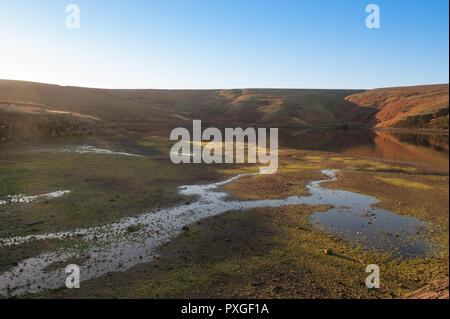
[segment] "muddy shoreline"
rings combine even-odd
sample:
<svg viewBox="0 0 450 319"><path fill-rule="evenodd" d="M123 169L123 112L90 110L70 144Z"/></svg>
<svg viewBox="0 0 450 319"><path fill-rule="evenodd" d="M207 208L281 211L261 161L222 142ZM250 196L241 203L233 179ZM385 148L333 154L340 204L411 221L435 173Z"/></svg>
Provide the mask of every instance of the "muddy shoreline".
<svg viewBox="0 0 450 319"><path fill-rule="evenodd" d="M324 182L337 180L335 170L321 170L324 179L309 182L306 186L309 194L305 196L292 196L281 200L273 199L246 201L231 201L223 200L229 194L219 191L219 187L229 184L245 175L250 176L255 174L240 174L223 181L211 184L182 186L178 189L182 195L194 197L196 201L170 209L146 213L135 218L127 218L114 224L88 229L77 229L73 231L0 239L0 247L15 247L29 242L48 240L65 240L79 237L84 243L66 250L44 253L39 256L19 262L17 266L0 275L0 293L4 295L20 295L39 292L46 289L56 289L64 282L65 274L62 268L51 272L47 270L51 265L73 259L85 259L80 268L85 280L101 276L107 272L124 271L139 263L151 261L155 256L153 252L155 248L167 242L185 228L205 218L229 211L241 211L256 208L290 206L288 205L328 206L333 207L325 212L329 215L337 209L340 216L347 216L348 221L342 220L340 224L335 220L331 226L340 228L340 232L331 233L337 236L342 236L348 240L365 241L367 247L369 243L378 249L391 249L390 253L398 252L402 256L417 257L430 254L427 242L414 235L415 230L429 231L426 223L398 216L395 219L403 219L394 224L394 214L385 211L371 208L378 200L351 192L329 190L320 186ZM374 216L365 230L355 231L354 227L346 229L348 222L352 222L365 211L370 212ZM327 222L321 226L321 213L317 212L312 217L312 223L321 227L327 227ZM390 228L390 232L396 233L395 237L383 237L379 230L386 231ZM386 219L386 213L392 226L375 221ZM372 222L379 225L370 232ZM390 241L392 246L388 248L384 241ZM122 155L127 153L116 153Z"/></svg>
<svg viewBox="0 0 450 319"><path fill-rule="evenodd" d="M154 297L197 296L196 291L202 290L211 297L222 296L232 297L231 292L245 282L253 288L238 289L237 296L283 296L291 298L308 298L314 296L345 298L363 297L374 298L398 297L428 281L448 275L448 248L445 244L445 237L448 244L448 229L440 227L433 236L444 246L444 254L430 259L416 258L393 261L387 254L371 253L356 249L335 235L322 232L310 224L310 213L328 210L332 207L313 205L308 206L288 205L302 203L286 201L283 207L258 208L249 206L243 213L240 206L231 207L222 215L203 219L200 224L179 230L178 236L168 242L164 240L156 250L158 255L150 254L153 260L139 254L138 265L118 272L105 268L105 275L83 282L83 290L76 292L60 289L29 296L34 297L44 296L50 298L58 296L72 297L91 296ZM232 195L225 200L230 201L242 198L251 202L266 198L284 198L306 196L310 192L306 186L318 170L325 168L343 169L343 179L327 183L327 188L334 183L340 184L336 188L369 195L381 199L380 207L404 216L412 216L431 222L435 225L448 224L448 207L442 211L441 203L433 203L431 194L448 201L448 185L448 176L433 170L339 155L331 153L291 150L283 150L280 154L280 168L277 174L263 178L257 175L242 177L222 186ZM92 161L98 158L116 165L139 166L162 162L159 153L168 149L164 141L152 139L139 142L141 146L149 149L151 157L131 157L126 161L121 160L120 154L80 154L78 159ZM280 267L289 272L296 272L301 265L301 274L310 273L310 282L317 282L317 289L311 290L299 285L295 293L282 286L282 290L275 285L268 290L259 289L261 285L257 279L261 277L260 271L266 272L261 283L277 277L270 269ZM360 288L361 270L353 262L363 264L376 261L388 269L389 283L381 293L364 292L364 287ZM12 262L24 260L22 253L34 258L46 250L55 251L63 247L69 252L73 244L69 241L60 243L43 241L38 251L27 244L6 251L6 259ZM204 289L217 280L218 264L209 265L229 242L243 250L238 259L222 259L220 269L229 280L218 290ZM257 233L262 232L267 239L269 247L276 246L283 233L283 244L275 251L257 245L249 246L239 244L229 236L219 239L217 233L222 228L238 237L247 237L246 243L252 242L247 232L258 238ZM227 167L206 167L215 173L209 177L216 179L254 171L258 167L240 167L234 165ZM187 246L193 244L199 250L176 257L172 266L159 270L158 263L172 253L172 248L178 242L188 251ZM41 268L54 271L56 265L64 265L63 259L77 260L85 264L89 256L67 256ZM411 207L411 211L398 210L397 205L385 206L389 198L398 198L405 196L406 208ZM380 183L391 183L388 194L375 194L377 189L389 189L384 185L375 184L371 189L367 181L375 176ZM242 269L248 272L256 266L255 257L264 269L255 270L246 281L236 269ZM416 202L407 200L411 187L423 193L423 199ZM349 183L348 176L358 177L354 184L367 186L365 190L355 189ZM32 234L44 233L49 225L45 223L37 226ZM57 207L78 194L76 188L72 196L51 203ZM247 220L247 215L264 219L264 227L252 220ZM140 286L145 283L161 293L157 295ZM116 287L108 293L98 284L109 281L106 287ZM242 259L251 246L256 256ZM235 231L226 226L230 218L234 220ZM48 153L53 158L64 158L68 155ZM342 288L334 281L338 274L345 279L340 280ZM39 203L26 209L33 211L41 208ZM420 209L419 205L425 205L432 216ZM134 279L135 269L139 269L140 280ZM138 227L129 230L137 235L142 228ZM149 267L158 269L150 271L155 278L148 278ZM125 150L134 154L133 148L130 144ZM333 257L323 253L325 249L333 252ZM189 240L204 238L195 245ZM5 261L5 256L0 248L0 260ZM186 268L193 270L194 274L186 275ZM334 275L330 276L322 271L326 268ZM189 200L189 205L194 209L195 201ZM203 176L202 169L192 172ZM203 271L216 269L207 276ZM191 278L188 284L183 276ZM101 149L107 149L106 145L99 145ZM298 258L305 259L298 265ZM278 230L271 233L267 228ZM121 170L111 170L112 174ZM130 246L129 251L136 251ZM327 284L329 289L322 289ZM188 197L193 194L182 194ZM106 264L111 262L105 258ZM199 261L192 265L193 260Z"/></svg>

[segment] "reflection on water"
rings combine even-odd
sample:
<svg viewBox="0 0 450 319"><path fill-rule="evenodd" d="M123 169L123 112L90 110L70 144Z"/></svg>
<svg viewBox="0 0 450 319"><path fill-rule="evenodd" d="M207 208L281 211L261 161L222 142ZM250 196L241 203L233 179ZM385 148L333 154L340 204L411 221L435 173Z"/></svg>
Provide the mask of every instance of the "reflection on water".
<svg viewBox="0 0 450 319"><path fill-rule="evenodd" d="M331 131L317 130L304 130L300 131L288 129L282 129L279 135L281 147L287 147L300 149L317 150L342 153L348 155L382 159L408 163L440 169L448 171L449 161L449 136L444 134L395 133L370 130L335 130Z"/></svg>

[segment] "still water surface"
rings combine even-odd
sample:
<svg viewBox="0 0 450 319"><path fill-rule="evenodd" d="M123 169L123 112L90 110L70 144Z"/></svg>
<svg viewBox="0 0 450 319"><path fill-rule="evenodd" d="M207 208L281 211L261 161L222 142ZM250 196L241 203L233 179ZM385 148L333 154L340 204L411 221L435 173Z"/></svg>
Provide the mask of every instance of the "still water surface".
<svg viewBox="0 0 450 319"><path fill-rule="evenodd" d="M449 167L449 136L445 134L417 133L397 133L368 130L335 130L331 131L319 130L308 130L280 129L279 134L279 140L280 147L286 147L299 149L324 151L341 153L349 156L373 158L404 163L408 163L448 171Z"/></svg>

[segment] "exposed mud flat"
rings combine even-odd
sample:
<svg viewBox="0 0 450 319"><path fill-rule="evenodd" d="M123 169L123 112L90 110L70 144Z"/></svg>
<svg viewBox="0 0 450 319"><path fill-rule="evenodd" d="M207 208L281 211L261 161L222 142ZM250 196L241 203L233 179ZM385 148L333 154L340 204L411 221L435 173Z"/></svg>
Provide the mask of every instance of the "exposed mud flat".
<svg viewBox="0 0 450 319"><path fill-rule="evenodd" d="M203 185L189 185L180 187L179 191L181 195L194 196L198 199L194 202L172 208L149 212L136 217L125 218L116 223L107 225L70 231L0 239L0 247L16 246L31 241L53 239L76 239L80 242L73 248L47 252L35 257L24 260L0 276L0 295L16 295L39 292L46 289L54 289L64 285L66 276L64 268L52 269L51 265L74 259L84 260L80 267L83 281L114 271L124 271L140 263L151 261L155 256L155 249L162 244L166 243L173 237L181 233L184 227L195 223L202 219L229 211L236 211L257 208L268 208L302 204L310 206L330 205L334 207L330 211L337 208L360 213L371 211L382 220L384 215L391 213L371 207L379 201L375 198L347 191L331 190L319 186L322 182L336 180L336 170L321 170L327 179L312 181L305 187L310 191L310 196L290 196L284 199L243 201L227 200L228 193L218 191L218 188L237 179L245 174L238 175L221 182ZM429 225L417 219L399 216L409 221L405 229L402 222L396 223L393 231L401 235L388 246L383 244L386 239L393 239L381 231L372 234L385 239L373 242L373 248L381 250L389 249L388 253L398 252L402 255L415 256L423 256L431 251L433 245L416 237L417 245L412 244L404 247L404 240L415 236L415 228L428 229ZM363 238L370 241L372 238L370 233Z"/></svg>

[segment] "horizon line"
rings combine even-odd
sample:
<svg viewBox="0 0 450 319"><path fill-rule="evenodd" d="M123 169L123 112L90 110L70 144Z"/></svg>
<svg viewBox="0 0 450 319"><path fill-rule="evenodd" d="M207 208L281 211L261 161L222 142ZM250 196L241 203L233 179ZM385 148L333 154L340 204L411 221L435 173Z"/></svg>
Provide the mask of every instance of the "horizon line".
<svg viewBox="0 0 450 319"><path fill-rule="evenodd" d="M143 88L145 87L137 88L115 88L107 87L85 86L65 84L54 83L35 81L12 79L8 79L0 78L0 81L21 82L55 86L73 88L81 88L99 90L145 90L180 91L198 91L202 90L207 91L235 90L351 90L358 91L356 90L365 91L379 89L395 88L408 87L429 86L442 85L449 85L449 82L445 83L436 83L405 85L399 85L382 87L366 88L325 88L297 87L243 87L221 88Z"/></svg>

